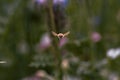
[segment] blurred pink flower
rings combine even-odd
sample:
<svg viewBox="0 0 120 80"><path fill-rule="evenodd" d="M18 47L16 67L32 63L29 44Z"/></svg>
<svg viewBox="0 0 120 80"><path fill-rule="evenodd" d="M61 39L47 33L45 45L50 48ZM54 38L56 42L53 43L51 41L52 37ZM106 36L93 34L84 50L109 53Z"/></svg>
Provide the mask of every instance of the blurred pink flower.
<svg viewBox="0 0 120 80"><path fill-rule="evenodd" d="M47 33L45 34L41 37L41 38L39 46L39 48L43 50L49 47L50 47L51 43L51 41L50 37Z"/></svg>
<svg viewBox="0 0 120 80"><path fill-rule="evenodd" d="M36 76L41 77L45 77L46 76L46 72L43 70L38 70L35 74Z"/></svg>
<svg viewBox="0 0 120 80"><path fill-rule="evenodd" d="M42 70L38 70L40 71L37 71L34 75L30 76L27 77L22 79L23 80L44 80L41 78L46 77L46 72Z"/></svg>
<svg viewBox="0 0 120 80"><path fill-rule="evenodd" d="M97 32L93 32L91 35L91 40L94 42L99 42L101 39L101 35Z"/></svg>
<svg viewBox="0 0 120 80"><path fill-rule="evenodd" d="M61 62L61 67L64 69L68 69L69 67L69 60L67 59L63 59L62 64Z"/></svg>
<svg viewBox="0 0 120 80"><path fill-rule="evenodd" d="M69 40L65 37L61 39L60 38L59 45L60 48L64 46L68 41Z"/></svg>

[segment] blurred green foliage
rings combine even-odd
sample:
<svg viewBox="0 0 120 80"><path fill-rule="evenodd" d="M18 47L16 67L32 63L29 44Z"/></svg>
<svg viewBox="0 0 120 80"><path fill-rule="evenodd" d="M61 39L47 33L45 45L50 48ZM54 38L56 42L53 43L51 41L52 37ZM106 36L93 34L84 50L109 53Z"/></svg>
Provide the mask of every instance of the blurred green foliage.
<svg viewBox="0 0 120 80"><path fill-rule="evenodd" d="M48 22L52 20L48 18L51 18L46 14L50 14L44 8L39 10L31 5L31 1L29 0L0 0L0 60L4 60L8 62L4 64L0 64L0 80L20 80L25 77L35 73L36 70L42 69L46 71L49 75L56 76L57 70L55 70L61 67L59 63L58 65L56 60L58 59L58 63L60 60L60 64L65 58L69 60L69 69L61 71L62 75L66 77L67 75L68 80L119 80L120 70L119 68L120 64L119 61L120 56L114 59L109 58L106 54L109 49L114 48L119 48L120 46L120 35L119 37L120 31L119 32L120 26L120 1L118 0L69 0L69 4L65 11L66 18L67 22L67 27L68 25L67 31L70 31L70 35L68 37L69 40L67 44L63 47L58 50L51 46L47 49L44 51L36 51L36 45L39 44L42 35L47 32L50 33L49 30L51 23ZM91 40L91 36L92 32L97 32L101 35L101 40L97 42L95 42ZM114 73L115 73L119 76L112 76L119 79L114 79L109 76ZM61 54L58 55L54 55L54 50L59 53ZM56 66L57 65L60 67L56 68ZM26 49L22 49L23 46Z"/></svg>

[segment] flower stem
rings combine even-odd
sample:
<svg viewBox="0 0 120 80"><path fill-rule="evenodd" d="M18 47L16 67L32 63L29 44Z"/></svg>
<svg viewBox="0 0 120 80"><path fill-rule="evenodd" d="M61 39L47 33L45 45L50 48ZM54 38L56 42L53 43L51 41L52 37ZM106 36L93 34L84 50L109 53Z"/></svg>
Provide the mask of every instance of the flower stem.
<svg viewBox="0 0 120 80"><path fill-rule="evenodd" d="M52 46L52 50L54 54L56 63L56 68L58 72L57 78L59 78L56 80L62 80L62 72L61 63L62 59L59 48L58 47L58 40L56 40L56 37L52 37ZM56 33L56 29L54 20L53 7L52 9L53 5L52 7L53 3L52 5L52 0L49 0L48 13L49 23L50 23L48 27L49 27L48 30L49 28L49 32L51 35L52 36L51 31L55 31Z"/></svg>

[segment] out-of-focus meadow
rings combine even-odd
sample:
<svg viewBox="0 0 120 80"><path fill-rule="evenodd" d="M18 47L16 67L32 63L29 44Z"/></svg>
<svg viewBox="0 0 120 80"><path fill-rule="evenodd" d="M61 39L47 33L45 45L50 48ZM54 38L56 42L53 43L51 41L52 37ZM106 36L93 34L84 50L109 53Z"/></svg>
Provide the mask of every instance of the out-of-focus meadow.
<svg viewBox="0 0 120 80"><path fill-rule="evenodd" d="M120 80L120 23L120 0L0 0L0 80ZM52 35L51 31L58 33L64 33L70 31L70 34L61 39L57 37Z"/></svg>

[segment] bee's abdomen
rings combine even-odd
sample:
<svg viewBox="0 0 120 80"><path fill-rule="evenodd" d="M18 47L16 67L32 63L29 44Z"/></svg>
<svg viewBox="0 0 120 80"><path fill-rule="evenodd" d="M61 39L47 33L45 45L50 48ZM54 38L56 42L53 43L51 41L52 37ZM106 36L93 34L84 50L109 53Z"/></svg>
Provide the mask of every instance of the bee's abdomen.
<svg viewBox="0 0 120 80"><path fill-rule="evenodd" d="M63 38L63 35L61 35L57 37L62 38Z"/></svg>

